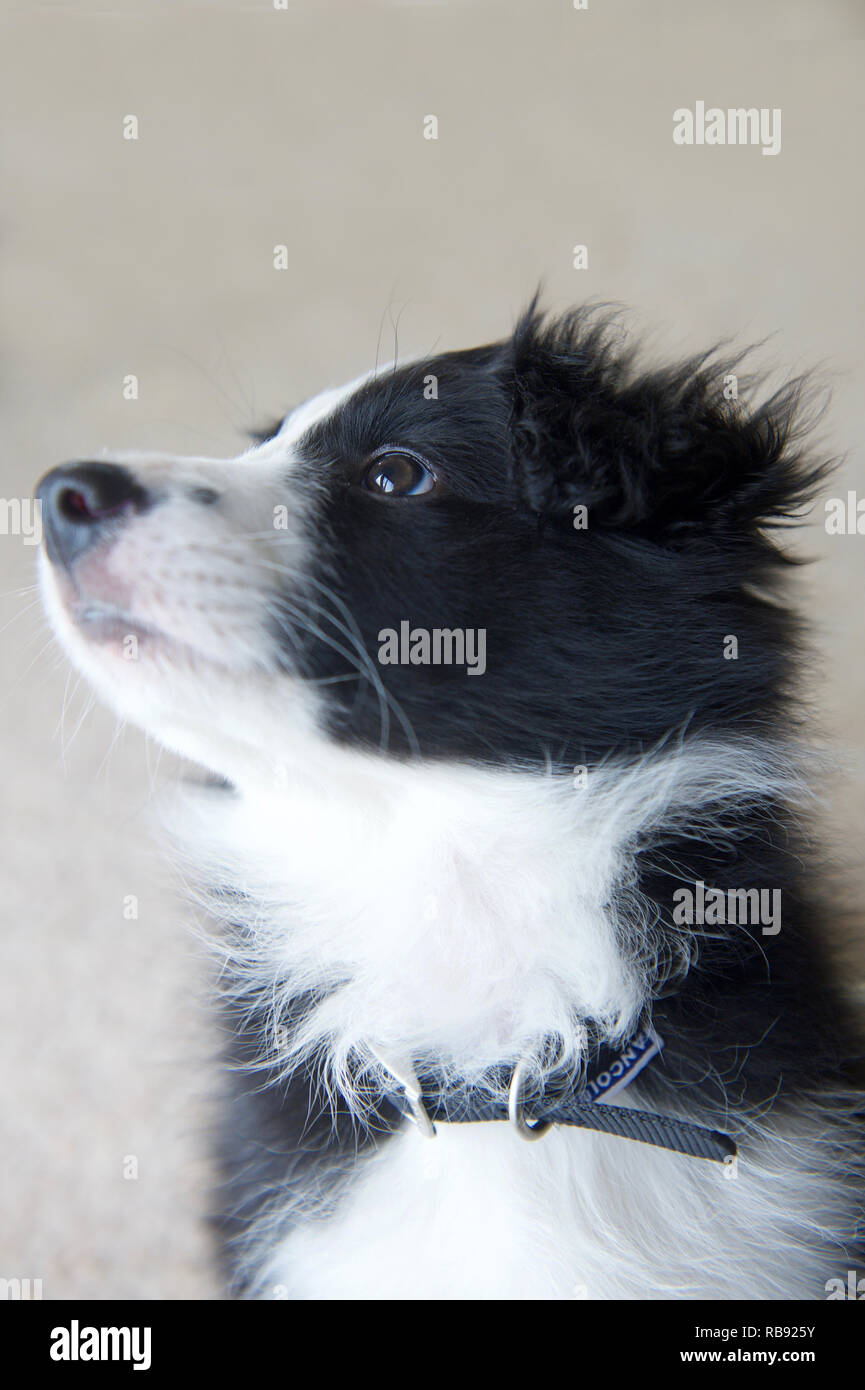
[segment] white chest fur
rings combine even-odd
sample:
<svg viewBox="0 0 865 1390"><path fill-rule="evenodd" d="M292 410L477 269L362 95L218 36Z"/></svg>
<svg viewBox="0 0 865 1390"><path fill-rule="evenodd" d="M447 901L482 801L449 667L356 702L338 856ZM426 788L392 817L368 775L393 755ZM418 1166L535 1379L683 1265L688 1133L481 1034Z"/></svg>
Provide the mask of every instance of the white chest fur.
<svg viewBox="0 0 865 1390"><path fill-rule="evenodd" d="M372 1046L391 1057L428 1058L468 1079L537 1051L552 1034L561 1036L563 1060L577 1062L584 1043L581 1019L612 1040L628 1035L656 983L659 958L671 969L687 970L693 938L659 942L637 885L636 854L660 828L723 836L723 807L788 787L789 761L761 747L691 743L627 766L608 765L576 788L568 779L457 768L404 766L324 747L315 766L186 808L182 829L198 874L233 891L206 901L231 922L243 892L246 931L221 943L229 987L273 1000L273 1058L290 1070L301 1060L324 1057L323 1080L360 1106L351 1082ZM814 1250L841 1222L845 1199L817 1161L821 1118L800 1114L795 1135L756 1125L736 1182L726 1181L718 1165L594 1133L560 1128L528 1145L505 1123L442 1127L432 1141L409 1127L358 1166L333 1213L323 1215L308 1191L285 1192L285 1211L297 1220L290 1236L260 1251L258 1274L261 1296L312 1298L757 1298L817 1296ZM320 999L299 1026L282 1027L289 1003L307 990Z"/></svg>
<svg viewBox="0 0 865 1390"><path fill-rule="evenodd" d="M301 1222L288 1238L262 1258L258 1296L309 1299L734 1299L811 1298L821 1296L832 1269L820 1273L819 1258L791 1233L791 1216L807 1214L816 1224L831 1214L832 1196L807 1169L810 1144L766 1141L740 1163L738 1180L726 1181L720 1166L607 1136L559 1128L529 1145L504 1123L439 1127L437 1139L427 1140L411 1129L388 1143L358 1177L337 1212L327 1219Z"/></svg>

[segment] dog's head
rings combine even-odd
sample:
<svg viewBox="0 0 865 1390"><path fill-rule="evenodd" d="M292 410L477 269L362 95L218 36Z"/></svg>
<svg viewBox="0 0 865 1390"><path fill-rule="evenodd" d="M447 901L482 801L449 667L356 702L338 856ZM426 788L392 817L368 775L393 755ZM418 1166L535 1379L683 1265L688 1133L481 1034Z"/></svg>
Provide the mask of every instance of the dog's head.
<svg viewBox="0 0 865 1390"><path fill-rule="evenodd" d="M46 541L42 578L49 611L67 651L114 708L168 744L230 778L304 757L310 737L392 753L533 766L586 764L612 751L644 749L675 729L746 728L765 719L778 698L791 629L783 612L757 595L778 557L765 528L799 509L822 476L796 449L796 384L751 411L732 399L731 368L710 356L663 371L639 373L609 320L581 311L549 324L532 308L505 342L388 368L297 407L273 434L231 461L123 455L56 468L39 485Z"/></svg>

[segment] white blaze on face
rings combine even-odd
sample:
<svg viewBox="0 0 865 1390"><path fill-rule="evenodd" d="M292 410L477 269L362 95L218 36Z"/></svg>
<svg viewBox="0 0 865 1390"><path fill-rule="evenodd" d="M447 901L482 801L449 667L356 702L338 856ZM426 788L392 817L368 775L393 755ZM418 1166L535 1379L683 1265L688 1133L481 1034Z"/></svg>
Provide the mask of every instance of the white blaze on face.
<svg viewBox="0 0 865 1390"><path fill-rule="evenodd" d="M63 633L64 623L71 623L94 656L107 664L130 659L122 643L125 630L138 636L138 658L188 665L198 660L241 671L274 665L267 622L270 598L280 586L290 593L292 575L300 575L304 563L303 490L291 486L289 461L263 460L248 456L226 461L158 458L124 453L111 459L129 469L154 502L94 542L75 562L70 576L63 567L43 566L44 582L56 598L50 608ZM274 525L278 508L281 528Z"/></svg>
<svg viewBox="0 0 865 1390"><path fill-rule="evenodd" d="M157 500L151 508L132 515L101 543L98 539L75 562L71 575L40 553L41 586L48 615L67 654L114 712L145 729L167 746L225 776L236 777L253 763L268 767L272 756L288 757L280 745L287 727L301 728L314 719L309 691L279 668L280 639L273 625L279 618L290 627L291 594L299 589L308 547L304 530L305 490L292 485L290 460L271 449L225 461L156 458L129 454L115 456ZM195 488L219 494L211 503L196 497ZM285 525L273 526L275 508ZM291 651L290 631L281 649Z"/></svg>
<svg viewBox="0 0 865 1390"><path fill-rule="evenodd" d="M144 728L168 746L234 780L271 779L274 767L288 767L299 758L304 740L320 732L320 704L314 688L291 675L292 599L302 592L316 546L314 510L315 474L298 474L299 442L311 428L332 414L373 375L367 373L343 386L326 390L295 408L272 439L228 460L129 452L113 453L104 460L122 464L155 499L153 506L132 515L102 542L96 541L74 564L72 577L40 553L41 588L48 615L66 652L117 714Z"/></svg>

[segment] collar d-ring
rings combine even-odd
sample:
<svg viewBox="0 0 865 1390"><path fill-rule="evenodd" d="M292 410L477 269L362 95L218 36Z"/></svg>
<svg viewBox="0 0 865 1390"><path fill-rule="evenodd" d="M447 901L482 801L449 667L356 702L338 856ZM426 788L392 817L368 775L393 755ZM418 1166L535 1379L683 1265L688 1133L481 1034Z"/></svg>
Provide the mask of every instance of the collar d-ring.
<svg viewBox="0 0 865 1390"><path fill-rule="evenodd" d="M529 1058L522 1057L518 1062L511 1077L508 1096L508 1119L515 1128L520 1137L527 1141L535 1141L544 1136L552 1126L552 1121L537 1121L531 1124L524 1115L522 1096L525 1080L530 1068Z"/></svg>
<svg viewBox="0 0 865 1390"><path fill-rule="evenodd" d="M370 1051L382 1067L386 1071L400 1084L409 1108L409 1115L422 1135L428 1138L436 1138L436 1128L427 1111L423 1098L421 1084L411 1063L394 1059L382 1053L370 1044L366 1044Z"/></svg>

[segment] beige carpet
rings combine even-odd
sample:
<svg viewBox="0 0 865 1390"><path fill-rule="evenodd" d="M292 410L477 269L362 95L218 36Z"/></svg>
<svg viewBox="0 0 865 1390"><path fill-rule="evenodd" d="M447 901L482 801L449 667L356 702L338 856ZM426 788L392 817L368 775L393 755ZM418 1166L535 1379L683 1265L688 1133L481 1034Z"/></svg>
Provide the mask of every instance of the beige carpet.
<svg viewBox="0 0 865 1390"><path fill-rule="evenodd" d="M850 453L835 490L865 489L863 454L863 9L859 3L609 3L438 4L164 3L5 4L0 21L2 140L0 391L2 496L24 497L47 466L109 446L231 454L248 426L372 365L380 333L384 355L471 344L503 333L540 278L553 307L594 296L628 303L659 349L691 349L723 335L772 340L763 353L783 371L823 362L836 390L826 427L830 448ZM203 1218L209 1179L206 1138L213 1038L203 1002L204 968L146 823L157 752L130 730L112 747L114 721L96 708L79 725L86 697L68 678L31 600L34 551L15 536L2 536L2 825L0 1277L42 1279L44 1297L218 1298ZM862 619L865 536L827 537L819 522L800 542L818 561L797 579L816 631L819 716L839 755L829 811L853 874L838 895L861 893L859 828L865 813L865 668ZM755 148L677 148L672 141L672 111L696 102L782 108L782 152L772 159ZM572 268L574 244L588 245L589 269ZM123 400L123 377L139 377L139 400ZM288 246L288 269L272 269L274 245ZM423 139L425 116L438 116L438 140ZM138 141L121 138L128 115L138 117ZM128 895L138 898L138 919L123 916Z"/></svg>

